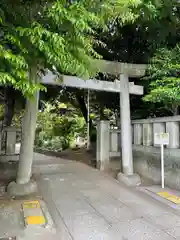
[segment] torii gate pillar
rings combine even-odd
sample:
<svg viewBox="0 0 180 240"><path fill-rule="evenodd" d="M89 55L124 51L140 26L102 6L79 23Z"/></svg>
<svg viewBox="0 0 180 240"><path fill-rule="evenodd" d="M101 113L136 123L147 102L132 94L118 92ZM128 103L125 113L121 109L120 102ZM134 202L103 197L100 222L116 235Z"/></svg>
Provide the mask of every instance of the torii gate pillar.
<svg viewBox="0 0 180 240"><path fill-rule="evenodd" d="M122 159L123 173L127 175L131 175L133 174L133 170L132 143L131 121L130 112L130 106L129 91L129 87L128 76L124 74L121 74L120 79L120 80L122 91L120 94L120 108L121 128L121 139L122 155Z"/></svg>
<svg viewBox="0 0 180 240"><path fill-rule="evenodd" d="M122 90L120 94L120 108L121 128L121 145L122 163L122 167L123 173L119 173L118 176L118 181L122 181L128 185L135 186L140 184L141 183L140 178L137 174L134 174L133 167L132 143L132 133L131 122L130 103L129 82L129 78L127 74L121 74L120 77L121 90Z"/></svg>

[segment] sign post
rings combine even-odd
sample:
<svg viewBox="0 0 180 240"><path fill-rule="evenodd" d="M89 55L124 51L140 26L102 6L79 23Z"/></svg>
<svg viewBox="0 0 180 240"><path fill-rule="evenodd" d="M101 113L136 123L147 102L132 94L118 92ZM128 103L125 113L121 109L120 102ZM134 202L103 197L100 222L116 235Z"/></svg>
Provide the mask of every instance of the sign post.
<svg viewBox="0 0 180 240"><path fill-rule="evenodd" d="M161 183L163 190L164 188L164 144L161 144Z"/></svg>
<svg viewBox="0 0 180 240"><path fill-rule="evenodd" d="M88 88L87 103L87 150L89 150L90 144L90 92Z"/></svg>
<svg viewBox="0 0 180 240"><path fill-rule="evenodd" d="M164 145L168 145L169 143L169 133L155 133L154 138L154 142L156 145L160 145L161 147L161 185L164 190Z"/></svg>

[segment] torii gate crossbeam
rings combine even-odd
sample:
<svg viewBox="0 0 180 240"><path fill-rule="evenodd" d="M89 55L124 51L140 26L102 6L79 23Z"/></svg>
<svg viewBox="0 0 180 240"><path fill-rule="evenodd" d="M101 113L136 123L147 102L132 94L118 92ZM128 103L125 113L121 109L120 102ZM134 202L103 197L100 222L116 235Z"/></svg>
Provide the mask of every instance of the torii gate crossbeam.
<svg viewBox="0 0 180 240"><path fill-rule="evenodd" d="M93 90L101 91L114 92L120 93L122 91L121 82L116 80L117 81L112 82L93 79L85 80L72 76L68 76L62 75L64 76L59 77L59 81L58 78L58 77L50 72L47 72L49 73L42 78L42 83L44 84L51 85L55 85L71 87L88 89ZM139 95L143 95L143 87L138 85L134 85L133 81L132 83L131 81L129 84L129 93L132 94Z"/></svg>

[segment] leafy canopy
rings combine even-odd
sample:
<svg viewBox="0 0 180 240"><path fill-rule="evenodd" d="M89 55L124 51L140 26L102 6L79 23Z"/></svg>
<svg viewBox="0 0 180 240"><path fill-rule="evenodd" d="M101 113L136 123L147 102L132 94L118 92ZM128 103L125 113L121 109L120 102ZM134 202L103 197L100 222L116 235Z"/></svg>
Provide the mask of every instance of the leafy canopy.
<svg viewBox="0 0 180 240"><path fill-rule="evenodd" d="M156 55L153 59L149 69L150 78L152 81L150 85L149 93L144 97L145 102L146 101L163 103L164 105L167 109L172 111L172 113L176 114L177 108L180 104L180 57L179 53L180 51L180 47L177 43L176 47L171 50L165 49L160 49Z"/></svg>
<svg viewBox="0 0 180 240"><path fill-rule="evenodd" d="M115 20L108 32L100 32L99 36L101 40L105 43L103 46L98 46L98 50L106 59L113 60L117 60L125 62L136 63L149 63L150 58L153 56L157 49L165 46L169 46L174 47L179 40L180 36L179 34L180 26L180 1L174 0L142 0L138 7L133 9L133 12L136 12L138 16L135 21L127 23L123 25L116 21Z"/></svg>
<svg viewBox="0 0 180 240"><path fill-rule="evenodd" d="M63 0L53 0L49 1L37 0L1 0L0 5L0 26L1 30L0 35L0 80L1 84L10 84L16 89L20 90L25 95L31 95L37 88L41 88L41 86L31 81L28 81L28 74L31 68L37 71L48 69L62 73L70 74L79 76L88 77L97 71L96 67L92 63L92 59L97 58L101 57L94 49L95 44L100 44L95 34L97 29L102 31L106 29L107 25L111 25L115 19L121 22L131 21L138 15L133 13L132 8L139 4L139 0L107 0L103 1L97 0L81 0L77 1Z"/></svg>

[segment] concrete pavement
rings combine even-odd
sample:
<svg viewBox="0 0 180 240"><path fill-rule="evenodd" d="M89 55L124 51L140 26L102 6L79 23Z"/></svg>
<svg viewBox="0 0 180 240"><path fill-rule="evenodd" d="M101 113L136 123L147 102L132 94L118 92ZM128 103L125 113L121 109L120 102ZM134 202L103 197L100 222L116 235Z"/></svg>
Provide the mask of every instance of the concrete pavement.
<svg viewBox="0 0 180 240"><path fill-rule="evenodd" d="M167 205L154 199L146 194L136 189L129 188L121 184L114 179L98 171L80 163L59 159L55 159L55 165L49 163L49 168L52 170L48 172L46 165L38 163L34 168L42 173L38 181L39 188L43 197L46 202L51 215L57 228L57 232L62 240L137 240L167 240L180 239L180 217L179 212L171 208Z"/></svg>
<svg viewBox="0 0 180 240"><path fill-rule="evenodd" d="M6 205L4 208L1 201L0 216L0 238L6 236L16 236L18 240L57 240L132 240L167 240L180 239L180 208L175 209L161 201L152 197L140 189L129 188L107 175L81 163L43 155L39 154L35 154L35 159L33 167L33 172L36 177L41 195L45 203L44 211L49 224L46 228L39 226L32 226L24 228L22 216L20 213L18 201L12 201L9 206L9 212Z"/></svg>

